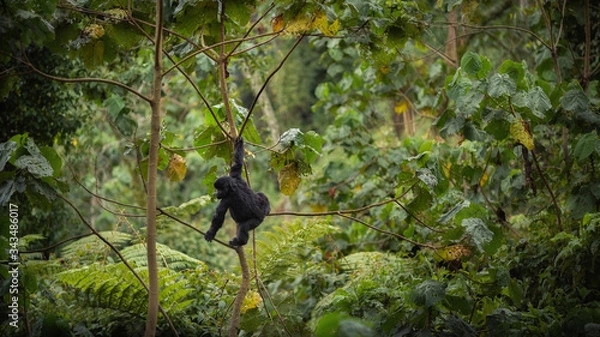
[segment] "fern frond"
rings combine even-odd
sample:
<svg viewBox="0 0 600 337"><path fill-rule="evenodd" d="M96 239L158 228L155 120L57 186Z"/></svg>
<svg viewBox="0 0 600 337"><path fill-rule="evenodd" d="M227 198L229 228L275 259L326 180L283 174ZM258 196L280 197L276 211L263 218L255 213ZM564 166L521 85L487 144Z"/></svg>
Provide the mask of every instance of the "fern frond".
<svg viewBox="0 0 600 337"><path fill-rule="evenodd" d="M304 222L298 221L287 224L281 227L276 227L270 232L265 232L261 233L261 240L257 240L257 262L260 269L263 273L262 277L265 282L277 278L281 278L281 274L287 274L292 277L303 270L298 267L304 265L304 255L308 252L317 248L316 241L324 236L329 235L339 230L339 229L331 225L326 221L318 220L320 221L308 221Z"/></svg>
<svg viewBox="0 0 600 337"><path fill-rule="evenodd" d="M163 244L157 243L157 261L160 266L173 270L195 269L200 267L203 270L206 266L202 261L195 259L183 253L173 249ZM147 266L147 259L146 246L143 244L138 244L122 249L121 253L127 261L137 266Z"/></svg>
<svg viewBox="0 0 600 337"><path fill-rule="evenodd" d="M72 242L64 246L61 251L61 255L66 258L70 258L75 259L81 262L86 260L91 261L95 261L108 255L111 251L110 247L109 247L96 236L92 235ZM98 233L104 238L111 243L118 249L129 245L133 238L131 234L115 231L105 231Z"/></svg>
<svg viewBox="0 0 600 337"><path fill-rule="evenodd" d="M57 278L68 288L73 290L79 304L86 308L102 308L141 316L146 311L147 299L147 291L124 264L102 265L97 263L81 268L58 273ZM182 276L178 273L168 269L159 269L160 303L168 313L176 313L187 308L192 302L191 294L194 290L190 288L182 288L187 282L179 282ZM136 271L147 283L147 269L143 268Z"/></svg>

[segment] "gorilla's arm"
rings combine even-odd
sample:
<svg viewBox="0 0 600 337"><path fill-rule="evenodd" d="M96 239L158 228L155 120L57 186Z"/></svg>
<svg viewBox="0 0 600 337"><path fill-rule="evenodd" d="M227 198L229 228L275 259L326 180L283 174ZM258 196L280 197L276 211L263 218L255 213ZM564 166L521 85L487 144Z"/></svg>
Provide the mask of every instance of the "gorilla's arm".
<svg viewBox="0 0 600 337"><path fill-rule="evenodd" d="M224 221L225 215L230 206L227 199L222 199L217 207L212 219L211 225L209 229L206 233L204 237L209 242L213 240L215 236L218 231L222 226Z"/></svg>
<svg viewBox="0 0 600 337"><path fill-rule="evenodd" d="M244 142L241 136L236 139L235 143L234 156L234 162L232 166L229 174L232 178L237 179L242 179L242 171L244 160Z"/></svg>

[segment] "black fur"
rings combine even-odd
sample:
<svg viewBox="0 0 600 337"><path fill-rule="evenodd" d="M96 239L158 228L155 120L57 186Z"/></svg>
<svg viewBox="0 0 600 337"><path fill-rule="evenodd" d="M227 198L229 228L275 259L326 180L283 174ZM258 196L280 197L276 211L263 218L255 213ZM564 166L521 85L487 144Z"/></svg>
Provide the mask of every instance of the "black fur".
<svg viewBox="0 0 600 337"><path fill-rule="evenodd" d="M270 204L268 198L262 193L254 193L242 178L242 171L244 156L244 143L241 137L236 140L234 154L234 163L231 168L229 176L224 176L217 179L214 184L216 192L216 197L221 200L212 219L211 227L204 236L207 241L212 241L220 228L222 227L227 210L229 210L230 215L237 224L237 236L230 241L228 245L235 246L242 246L248 243L249 236L248 232L259 226L270 211Z"/></svg>

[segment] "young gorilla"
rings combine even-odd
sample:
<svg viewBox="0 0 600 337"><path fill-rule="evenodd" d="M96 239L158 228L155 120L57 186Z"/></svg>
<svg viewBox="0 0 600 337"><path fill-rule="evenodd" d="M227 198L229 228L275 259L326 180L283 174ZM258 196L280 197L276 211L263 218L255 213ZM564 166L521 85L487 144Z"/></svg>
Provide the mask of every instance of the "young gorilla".
<svg viewBox="0 0 600 337"><path fill-rule="evenodd" d="M270 204L268 198L262 193L254 193L242 178L242 170L244 158L244 140L240 137L235 140L234 161L228 176L219 177L214 184L216 191L216 197L221 200L212 219L211 227L207 232L204 237L208 242L212 241L224 222L225 213L229 210L231 216L237 224L237 236L229 242L229 246L242 246L247 244L249 236L248 232L259 226L270 211Z"/></svg>

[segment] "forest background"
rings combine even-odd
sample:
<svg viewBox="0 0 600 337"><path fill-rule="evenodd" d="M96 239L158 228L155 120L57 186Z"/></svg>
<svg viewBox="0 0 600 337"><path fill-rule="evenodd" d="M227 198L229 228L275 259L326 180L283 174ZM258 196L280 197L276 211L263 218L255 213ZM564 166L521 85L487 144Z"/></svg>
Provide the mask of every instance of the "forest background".
<svg viewBox="0 0 600 337"><path fill-rule="evenodd" d="M600 336L600 93L600 5L590 0L287 1L219 0L5 0L0 2L0 185L1 335L6 336L387 336ZM272 211L244 249L233 249L224 243L234 236L235 225L230 219L212 244L202 239L216 206L212 182L229 170L233 139L240 133L247 142L246 176L253 189L269 195Z"/></svg>

